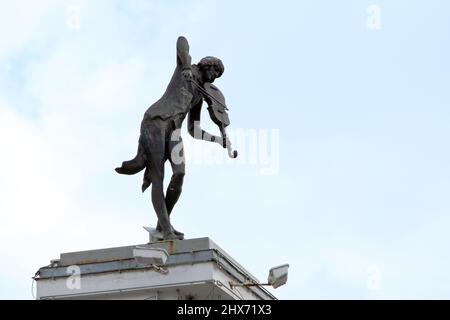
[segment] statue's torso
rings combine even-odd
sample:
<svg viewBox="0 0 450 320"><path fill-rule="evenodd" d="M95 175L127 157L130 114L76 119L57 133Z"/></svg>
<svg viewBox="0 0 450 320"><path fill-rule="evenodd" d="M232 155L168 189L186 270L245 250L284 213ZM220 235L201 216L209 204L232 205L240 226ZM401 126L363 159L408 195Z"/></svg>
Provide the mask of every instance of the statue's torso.
<svg viewBox="0 0 450 320"><path fill-rule="evenodd" d="M149 107L144 116L144 120L148 121L155 118L160 118L164 120L172 118L176 116L184 119L192 106L197 104L202 101L201 93L188 82L181 73L181 68L178 66L175 71L165 92L159 100ZM192 68L194 79L199 77L197 68Z"/></svg>

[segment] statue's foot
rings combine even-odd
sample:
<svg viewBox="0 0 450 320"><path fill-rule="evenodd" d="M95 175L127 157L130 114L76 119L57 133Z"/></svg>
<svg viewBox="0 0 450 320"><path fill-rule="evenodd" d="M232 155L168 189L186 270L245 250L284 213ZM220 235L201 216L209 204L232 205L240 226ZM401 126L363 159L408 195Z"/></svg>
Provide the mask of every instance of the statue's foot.
<svg viewBox="0 0 450 320"><path fill-rule="evenodd" d="M182 237L179 239L183 240L184 238L184 233L181 232L174 229L173 232L175 234L179 237Z"/></svg>
<svg viewBox="0 0 450 320"><path fill-rule="evenodd" d="M174 234L177 235L178 239L180 240L184 240L184 233L174 230Z"/></svg>
<svg viewBox="0 0 450 320"><path fill-rule="evenodd" d="M184 233L181 232L176 230L176 229L173 228L172 232L179 237L181 237L180 240L183 240L184 238ZM156 229L158 232L162 232L162 230L160 226L158 225L156 228Z"/></svg>
<svg viewBox="0 0 450 320"><path fill-rule="evenodd" d="M171 233L167 233L163 235L164 240L183 240L184 238L185 237L180 237L180 236L175 234L174 232L169 232Z"/></svg>

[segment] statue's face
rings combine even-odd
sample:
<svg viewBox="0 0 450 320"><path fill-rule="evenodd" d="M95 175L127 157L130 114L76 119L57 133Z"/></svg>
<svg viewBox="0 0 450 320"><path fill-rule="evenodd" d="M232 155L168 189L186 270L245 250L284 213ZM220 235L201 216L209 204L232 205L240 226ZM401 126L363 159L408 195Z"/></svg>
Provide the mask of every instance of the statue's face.
<svg viewBox="0 0 450 320"><path fill-rule="evenodd" d="M216 78L220 77L220 72L217 67L213 66L205 66L207 67L203 67L202 71L203 75L203 78L205 82L213 83Z"/></svg>

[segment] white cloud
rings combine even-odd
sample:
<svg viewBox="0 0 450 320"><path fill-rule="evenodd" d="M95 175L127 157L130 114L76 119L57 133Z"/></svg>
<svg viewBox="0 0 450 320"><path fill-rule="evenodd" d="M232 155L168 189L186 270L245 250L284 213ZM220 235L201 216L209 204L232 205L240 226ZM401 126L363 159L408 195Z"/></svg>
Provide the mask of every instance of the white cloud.
<svg viewBox="0 0 450 320"><path fill-rule="evenodd" d="M30 122L20 118L8 106L0 105L0 145L2 149L2 155L0 159L0 193L1 197L0 210L2 217L2 223L0 227L0 241L4 243L13 239L19 239L43 233L52 222L60 219L69 206L68 200L61 187L65 182L60 180L65 177L55 175L54 167L60 166L53 155L53 149L44 138L42 132Z"/></svg>
<svg viewBox="0 0 450 320"><path fill-rule="evenodd" d="M58 257L59 252L87 249L93 245L99 247L118 246L128 242L139 243L145 242L146 234L139 229L143 223L139 215L130 214L125 219L122 213L106 206L105 209L88 207L83 203L77 202L81 193L78 172L71 161L64 161L66 157L65 150L70 149L70 144L61 146L46 135L46 130L54 131L51 123L60 123L59 118L54 122L48 121L44 130L30 121L19 117L8 105L0 104L0 145L2 150L0 161L0 214L2 222L0 226L0 252L3 261L10 261L2 270L0 281L3 289L0 293L1 298L31 298L28 289L30 278L39 267L47 264L50 259ZM17 288L21 288L21 292L16 292Z"/></svg>
<svg viewBox="0 0 450 320"><path fill-rule="evenodd" d="M4 62L25 48L32 50L39 48L39 41L48 37L48 32L52 25L56 21L47 18L59 10L61 3L57 0L43 0L38 2L25 0L12 1L2 2L2 9L0 12L0 37L2 40L0 43L0 63Z"/></svg>
<svg viewBox="0 0 450 320"><path fill-rule="evenodd" d="M103 65L101 71L100 69L87 86L87 91L85 94L85 101L86 105L99 112L111 112L118 108L123 112L134 108L136 100L133 97L134 90L138 89L145 80L142 75L142 71L144 63L135 60L119 64Z"/></svg>

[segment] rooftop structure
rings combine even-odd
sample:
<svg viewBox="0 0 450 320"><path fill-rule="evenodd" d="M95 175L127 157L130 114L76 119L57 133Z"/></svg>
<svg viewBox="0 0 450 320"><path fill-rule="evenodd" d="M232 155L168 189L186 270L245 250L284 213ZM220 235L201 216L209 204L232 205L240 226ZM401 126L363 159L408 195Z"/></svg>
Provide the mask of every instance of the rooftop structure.
<svg viewBox="0 0 450 320"><path fill-rule="evenodd" d="M272 300L276 299L271 293L261 286L232 286L231 283L258 283L260 282L209 238L199 238L197 239L165 241L139 245L66 253L62 253L59 260L52 260L50 265L40 268L35 278L37 282L37 299L141 299L154 300L161 299L165 300L172 299L192 300L199 299L206 300L210 299L219 300Z"/></svg>

